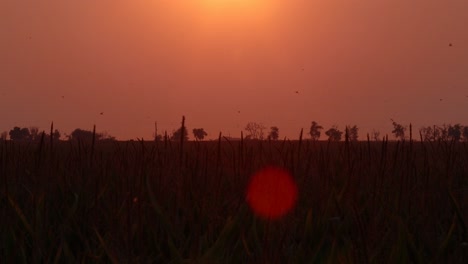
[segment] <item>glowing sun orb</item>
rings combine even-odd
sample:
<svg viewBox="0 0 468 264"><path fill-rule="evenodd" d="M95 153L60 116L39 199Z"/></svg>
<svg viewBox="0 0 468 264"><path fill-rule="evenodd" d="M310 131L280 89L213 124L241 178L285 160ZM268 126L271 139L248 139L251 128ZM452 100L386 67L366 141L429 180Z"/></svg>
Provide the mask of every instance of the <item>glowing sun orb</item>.
<svg viewBox="0 0 468 264"><path fill-rule="evenodd" d="M204 11L210 13L214 13L219 15L228 16L232 15L249 16L261 16L263 12L267 9L273 5L267 0L199 0L199 3Z"/></svg>
<svg viewBox="0 0 468 264"><path fill-rule="evenodd" d="M254 212L261 217L268 219L273 219L281 217L289 211L295 204L297 200L298 192L297 186L289 172L284 169L278 167L268 166L254 174L248 186L246 200Z"/></svg>
<svg viewBox="0 0 468 264"><path fill-rule="evenodd" d="M263 2L260 0L200 0L206 8L249 8L254 7L260 3L258 2Z"/></svg>

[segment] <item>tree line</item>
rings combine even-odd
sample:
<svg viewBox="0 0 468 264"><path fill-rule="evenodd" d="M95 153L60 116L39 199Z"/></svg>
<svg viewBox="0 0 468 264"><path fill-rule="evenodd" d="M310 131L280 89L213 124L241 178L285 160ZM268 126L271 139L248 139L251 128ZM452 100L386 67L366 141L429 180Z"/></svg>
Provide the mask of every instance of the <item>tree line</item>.
<svg viewBox="0 0 468 264"><path fill-rule="evenodd" d="M464 126L458 123L453 125L451 124L424 126L419 129L419 135L412 135L412 125L407 126L403 125L391 119L393 128L392 133L395 139L400 140L408 139L408 131L410 137L414 138L418 136L423 141L468 141L468 126ZM8 132L5 131L0 134L0 139L6 140L8 135L11 141L25 141L36 142L43 138L50 140L51 135L53 140L79 140L86 141L94 139L100 141L106 140L111 141L116 139L106 132L98 133L91 131L77 128L68 135L63 135L56 129L47 134L43 130L41 133L37 127L23 128L16 126ZM347 125L342 132L335 124L326 130L317 121L312 121L309 130L310 139L315 141L320 139L323 131L328 141L341 141L343 136L347 136L349 141L357 141L359 137L359 129L357 125ZM278 126L270 126L268 133L265 132L267 128L262 123L252 122L248 122L244 129L247 133L245 137L246 140L278 140L280 135ZM189 134L187 128L184 126L174 131L169 135L165 131L164 136L157 133L157 129L154 135L154 140L159 141L165 140L178 141L183 137L183 140L189 141ZM204 140L208 133L202 128L194 128L192 131L193 137L198 141ZM373 130L370 135L366 134L368 138L376 141L380 140L380 131Z"/></svg>
<svg viewBox="0 0 468 264"><path fill-rule="evenodd" d="M431 126L424 126L419 129L419 136L422 141L436 141L440 140L445 141L468 141L468 127L458 123L456 124L444 124L440 126L435 125ZM344 131L339 130L338 126L334 125L323 132L329 141L342 141L343 135L347 136L349 141L357 141L359 137L359 129L357 125L349 125L345 127ZM414 138L412 134L412 125L406 126L396 122L392 118L391 120L393 128L391 132L396 140L404 140L408 138L408 129L409 131L409 137ZM261 140L265 139L264 134L265 127L261 123L249 122L244 129L248 132L246 139L257 139ZM309 131L310 140L318 140L321 138L324 127L315 121L312 121ZM275 126L271 126L268 134L267 139L276 140L279 138L279 128ZM380 140L380 132L374 129L367 137L376 141Z"/></svg>
<svg viewBox="0 0 468 264"><path fill-rule="evenodd" d="M59 130L55 129L50 133L46 133L45 131L39 132L39 129L36 127L29 127L31 128L24 127L22 128L16 126L8 132L5 131L0 134L0 138L5 140L9 134L10 140L17 141L22 141L37 142L43 139L50 140L51 135L53 140L57 141L61 139L70 140L81 140L85 141L94 139L97 140L115 140L115 137L108 135L107 132L98 133L91 131L85 130L78 128L74 129L71 134L62 136Z"/></svg>

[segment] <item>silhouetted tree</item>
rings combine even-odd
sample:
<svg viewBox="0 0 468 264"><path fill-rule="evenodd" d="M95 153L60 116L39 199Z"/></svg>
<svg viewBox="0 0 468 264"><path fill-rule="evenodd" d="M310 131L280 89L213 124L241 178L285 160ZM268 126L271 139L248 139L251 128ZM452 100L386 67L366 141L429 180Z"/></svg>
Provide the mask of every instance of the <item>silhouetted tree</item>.
<svg viewBox="0 0 468 264"><path fill-rule="evenodd" d="M430 141L442 140L443 141L451 140L460 141L462 138L464 132L463 128L464 129L462 125L460 124L450 125L444 124L441 126L432 126L422 127L420 130L423 140Z"/></svg>
<svg viewBox="0 0 468 264"><path fill-rule="evenodd" d="M29 139L30 135L29 129L27 128L14 127L9 133L10 137L11 140L18 141L25 141Z"/></svg>
<svg viewBox="0 0 468 264"><path fill-rule="evenodd" d="M178 129L177 130L172 132L172 134L170 138L171 141L180 141L181 139L182 127ZM184 141L188 141L188 133L186 128L184 125L183 129L184 127L183 133Z"/></svg>
<svg viewBox="0 0 468 264"><path fill-rule="evenodd" d="M60 140L61 134L59 131L60 130L55 129L53 135L53 140L56 141Z"/></svg>
<svg viewBox="0 0 468 264"><path fill-rule="evenodd" d="M41 133L39 133L39 128L37 127L30 127L29 129L30 133L29 138L30 141L39 141L41 137Z"/></svg>
<svg viewBox="0 0 468 264"><path fill-rule="evenodd" d="M250 139L258 139L262 140L264 138L264 134L263 130L266 128L263 125L255 122L250 122L246 125L245 129L248 133L249 132Z"/></svg>
<svg viewBox="0 0 468 264"><path fill-rule="evenodd" d="M456 124L454 125L449 125L448 128L447 134L449 139L452 140L456 141L460 141L462 133L462 127L460 124Z"/></svg>
<svg viewBox="0 0 468 264"><path fill-rule="evenodd" d="M445 124L441 125L443 126L435 126L436 134L438 135L437 140L447 141L449 139L448 130L449 126Z"/></svg>
<svg viewBox="0 0 468 264"><path fill-rule="evenodd" d="M380 131L376 130L373 130L372 132L372 136L373 140L378 141L380 140Z"/></svg>
<svg viewBox="0 0 468 264"><path fill-rule="evenodd" d="M7 139L8 133L7 131L3 131L0 135L0 139L5 140Z"/></svg>
<svg viewBox="0 0 468 264"><path fill-rule="evenodd" d="M323 128L323 127L319 125L316 121L312 121L310 130L309 134L311 135L311 139L313 140L317 140L319 139L321 135L321 131Z"/></svg>
<svg viewBox="0 0 468 264"><path fill-rule="evenodd" d="M92 141L93 136L93 132L91 131L84 130L79 128L76 128L70 135L70 140L75 140L88 141ZM95 139L95 140L99 140L100 139L100 135L97 133L96 132Z"/></svg>
<svg viewBox="0 0 468 264"><path fill-rule="evenodd" d="M395 138L403 140L404 138L405 140L405 135L406 127L405 127L402 125L397 123L392 119L391 118L392 124L394 128L392 131L392 132L395 136Z"/></svg>
<svg viewBox="0 0 468 264"><path fill-rule="evenodd" d="M435 128L435 126L429 126L425 127L423 126L420 130L421 135L423 140L426 141L432 141L436 140L437 137L435 132L437 131Z"/></svg>
<svg viewBox="0 0 468 264"><path fill-rule="evenodd" d="M464 126L462 130L463 141L464 140L466 142L468 142L468 126Z"/></svg>
<svg viewBox="0 0 468 264"><path fill-rule="evenodd" d="M92 141L93 136L93 132L91 131L81 129L77 128L68 136L70 141L71 140L91 141ZM114 141L115 139L116 138L110 135L106 132L101 132L103 133L96 133L95 136L95 140L98 141L105 141L103 140L110 141ZM59 133L57 130L55 131Z"/></svg>
<svg viewBox="0 0 468 264"><path fill-rule="evenodd" d="M269 133L268 138L272 140L277 140L279 137L279 128L275 126L272 126Z"/></svg>
<svg viewBox="0 0 468 264"><path fill-rule="evenodd" d="M194 128L193 130L193 134L196 139L199 140L203 140L204 138L204 137L208 135L204 130L203 128Z"/></svg>
<svg viewBox="0 0 468 264"><path fill-rule="evenodd" d="M357 141L358 139L358 130L359 130L357 126L355 124L354 126L350 127L352 126L347 127L348 131L348 136L350 141Z"/></svg>
<svg viewBox="0 0 468 264"><path fill-rule="evenodd" d="M342 136L343 132L339 131L336 126L332 126L332 128L331 128L324 133L329 137L330 142L331 141L340 141Z"/></svg>

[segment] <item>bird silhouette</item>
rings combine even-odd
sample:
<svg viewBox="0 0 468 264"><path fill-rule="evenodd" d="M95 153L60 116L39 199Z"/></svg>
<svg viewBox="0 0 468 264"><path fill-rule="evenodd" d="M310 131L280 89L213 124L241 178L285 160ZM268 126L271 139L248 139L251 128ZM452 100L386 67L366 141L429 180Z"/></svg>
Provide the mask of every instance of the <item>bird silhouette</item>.
<svg viewBox="0 0 468 264"><path fill-rule="evenodd" d="M451 43L449 43L449 46L452 47L454 45Z"/></svg>
<svg viewBox="0 0 468 264"><path fill-rule="evenodd" d="M299 91L295 91L296 94L299 94Z"/></svg>
<svg viewBox="0 0 468 264"><path fill-rule="evenodd" d="M103 112L101 112L100 115L103 115Z"/></svg>

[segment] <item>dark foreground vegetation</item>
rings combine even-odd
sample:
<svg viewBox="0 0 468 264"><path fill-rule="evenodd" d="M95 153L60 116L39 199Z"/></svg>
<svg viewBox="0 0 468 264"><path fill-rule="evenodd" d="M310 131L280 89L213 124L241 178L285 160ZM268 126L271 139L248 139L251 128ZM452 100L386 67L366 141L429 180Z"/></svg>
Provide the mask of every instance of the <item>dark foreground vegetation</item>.
<svg viewBox="0 0 468 264"><path fill-rule="evenodd" d="M215 142L163 142L86 142L76 141L60 142L44 141L35 143L0 141L0 263L92 263L96 262L169 263L468 263L468 242L466 222L468 218L468 144L454 141L424 142L399 141L395 142L223 141ZM251 176L256 170L271 164L282 166L291 172L299 187L299 198L296 207L281 219L269 221L256 217L245 203L245 190Z"/></svg>

